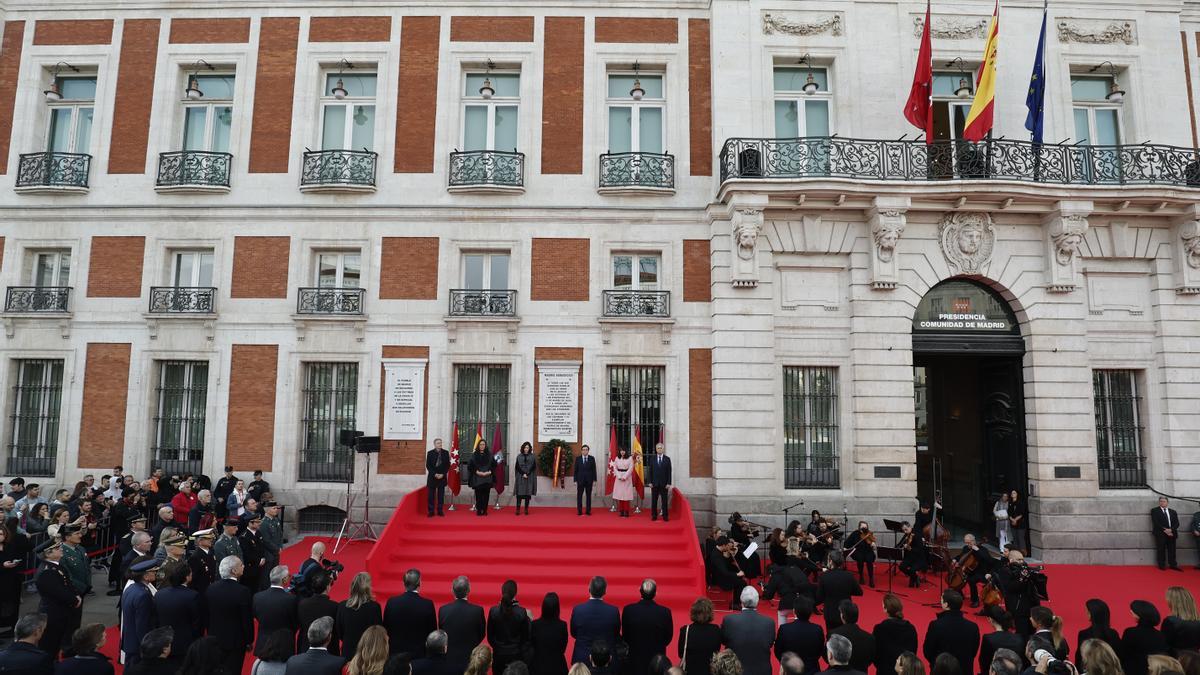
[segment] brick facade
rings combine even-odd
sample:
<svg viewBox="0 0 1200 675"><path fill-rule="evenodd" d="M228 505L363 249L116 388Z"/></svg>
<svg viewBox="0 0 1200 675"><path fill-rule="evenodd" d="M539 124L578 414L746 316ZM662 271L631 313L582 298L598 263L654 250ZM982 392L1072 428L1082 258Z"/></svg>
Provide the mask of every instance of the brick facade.
<svg viewBox="0 0 1200 675"><path fill-rule="evenodd" d="M583 364L584 352L583 348L563 347L535 347L534 351L533 396L533 411L532 428L530 432L530 441L534 446L534 455L541 451L542 443L537 440L538 420L539 380L538 363L552 361L577 361L581 364L579 370L577 400L578 418L576 422L581 437L577 442L567 444L571 449L574 457L578 457L580 446L587 442L592 448L592 456L597 456L596 448L599 444L594 440L590 442L582 437L584 433L583 418L584 373ZM568 476L572 471L574 466L568 466ZM607 460L597 459L598 465Z"/></svg>
<svg viewBox="0 0 1200 675"><path fill-rule="evenodd" d="M706 240L683 240L683 302L709 302L711 298L711 281L710 242Z"/></svg>
<svg viewBox="0 0 1200 675"><path fill-rule="evenodd" d="M259 42L249 164L249 173L287 173L289 166L298 37L300 19L292 17L262 18Z"/></svg>
<svg viewBox="0 0 1200 675"><path fill-rule="evenodd" d="M429 173L433 171L437 112L437 84L440 41L440 16L407 16L402 19L394 165L395 173Z"/></svg>
<svg viewBox="0 0 1200 675"><path fill-rule="evenodd" d="M18 83L25 28L25 21L6 21L3 30L3 41L0 45L0 174L7 173L8 159L12 135L14 107Z"/></svg>
<svg viewBox="0 0 1200 675"><path fill-rule="evenodd" d="M87 297L114 298L136 298L141 296L143 269L145 250L145 236L97 236L91 238L91 250L88 265Z"/></svg>
<svg viewBox="0 0 1200 675"><path fill-rule="evenodd" d="M678 43L678 20L673 18L611 17L598 17L595 21L595 43Z"/></svg>
<svg viewBox="0 0 1200 675"><path fill-rule="evenodd" d="M584 61L585 23L583 17L546 17L544 41L542 95L542 143L541 170L543 174L581 174L583 154Z"/></svg>
<svg viewBox="0 0 1200 675"><path fill-rule="evenodd" d="M705 19L688 19L688 51L690 176L710 176L712 172L712 117L710 40L709 21Z"/></svg>
<svg viewBox="0 0 1200 675"><path fill-rule="evenodd" d="M288 293L288 280L290 249L290 238L271 236L240 236L235 238L232 278L231 298L286 298Z"/></svg>
<svg viewBox="0 0 1200 675"><path fill-rule="evenodd" d="M689 372L688 376L689 472L690 476L700 478L709 478L713 477L712 380L712 350L705 348L688 349Z"/></svg>
<svg viewBox="0 0 1200 675"><path fill-rule="evenodd" d="M452 16L451 20L450 37L451 41L475 42L532 42L534 38L534 19L531 15L526 17L462 16Z"/></svg>
<svg viewBox="0 0 1200 675"><path fill-rule="evenodd" d="M590 267L590 240L586 238L534 238L532 242L530 298L534 301L585 301L589 299Z"/></svg>
<svg viewBox="0 0 1200 675"><path fill-rule="evenodd" d="M112 174L145 174L149 130L151 118L160 26L159 19L129 19L124 22L123 27L117 90L114 107L111 137L122 141L110 145L108 172Z"/></svg>
<svg viewBox="0 0 1200 675"><path fill-rule="evenodd" d="M439 237L383 237L380 268L379 297L385 299L432 300L437 299L439 258Z"/></svg>
<svg viewBox="0 0 1200 675"><path fill-rule="evenodd" d="M250 36L250 18L217 18L176 18L171 20L169 42L173 44L209 44L232 43L248 43Z"/></svg>
<svg viewBox="0 0 1200 675"><path fill-rule="evenodd" d="M424 455L428 448L425 441L430 437L428 426L429 386L429 368L427 363L424 381L423 420L424 438L416 440L381 440L381 449L378 461L378 472L382 474L424 474ZM384 359L413 358L429 359L429 346L392 346L383 346L382 355ZM382 420L385 393L381 383L380 390L380 420ZM384 382L384 372L382 364L380 370L380 383Z"/></svg>
<svg viewBox="0 0 1200 675"><path fill-rule="evenodd" d="M336 17L313 17L310 22L308 38L310 42L385 42L391 39L391 16L338 16Z"/></svg>
<svg viewBox="0 0 1200 675"><path fill-rule="evenodd" d="M69 19L65 20L36 20L33 44L38 46L107 44L111 43L114 23L112 19L90 19L82 20Z"/></svg>
<svg viewBox="0 0 1200 675"><path fill-rule="evenodd" d="M254 344L234 344L232 348L229 381L229 396L226 435L225 463L240 471L259 469L270 472L273 462L277 378L278 370L278 345Z"/></svg>
<svg viewBox="0 0 1200 675"><path fill-rule="evenodd" d="M131 343L89 343L87 347L80 424L79 448L77 468L107 468L124 462L125 438Z"/></svg>

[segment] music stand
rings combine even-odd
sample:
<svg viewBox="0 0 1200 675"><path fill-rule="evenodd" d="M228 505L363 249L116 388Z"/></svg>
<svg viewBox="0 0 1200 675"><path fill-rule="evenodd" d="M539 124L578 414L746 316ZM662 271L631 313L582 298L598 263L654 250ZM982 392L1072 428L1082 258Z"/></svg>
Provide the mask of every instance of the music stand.
<svg viewBox="0 0 1200 675"><path fill-rule="evenodd" d="M355 453L357 466L357 456L362 455L366 457L364 499L362 520L356 523L352 522L352 506L348 496L347 514L334 546L333 554L336 554L352 541L367 541L376 542L379 538L370 521L369 513L370 505L370 455L380 453L380 436L367 437L359 435L355 440L353 447Z"/></svg>
<svg viewBox="0 0 1200 675"><path fill-rule="evenodd" d="M905 594L893 592L893 582L894 574L898 567L901 561L902 555L898 545L900 534L903 530L903 523L899 521L885 519L883 520L885 528L893 533L894 537L892 549L896 552L896 556L889 560L888 567L888 593L893 593L899 596L907 597Z"/></svg>

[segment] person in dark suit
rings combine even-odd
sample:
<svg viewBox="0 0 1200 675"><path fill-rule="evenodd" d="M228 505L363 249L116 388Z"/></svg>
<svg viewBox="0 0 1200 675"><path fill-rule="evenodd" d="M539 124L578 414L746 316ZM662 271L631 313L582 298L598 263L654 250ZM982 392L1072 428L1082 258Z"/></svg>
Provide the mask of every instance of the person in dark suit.
<svg viewBox="0 0 1200 675"><path fill-rule="evenodd" d="M851 641L852 647L852 653L849 665L854 669L865 673L874 661L876 646L874 636L858 626L859 610L858 606L851 600L844 600L837 606L842 620L842 625L832 631L832 635L841 635Z"/></svg>
<svg viewBox="0 0 1200 675"><path fill-rule="evenodd" d="M844 560L839 552L830 553L829 562L831 568L820 576L818 580L816 598L818 603L822 604L827 633L831 634L842 622L838 608L842 600L848 600L853 596L863 596L863 591L852 573L844 569Z"/></svg>
<svg viewBox="0 0 1200 675"><path fill-rule="evenodd" d="M63 554L61 543L52 538L38 547L37 551L44 561L43 566L35 578L35 584L39 597L38 612L45 615L47 619L46 626L38 642L38 647L47 653L55 661L66 637L65 633L82 606L82 600L77 594L66 573L59 564Z"/></svg>
<svg viewBox="0 0 1200 675"><path fill-rule="evenodd" d="M420 572L415 569L409 569L404 576L405 593L390 598L384 607L383 624L388 633L390 654L407 653L412 660L424 657L425 641L428 635L438 628L436 610L433 602L419 595L421 580Z"/></svg>
<svg viewBox="0 0 1200 675"><path fill-rule="evenodd" d="M1097 639L1106 643L1113 649L1114 653L1119 653L1120 643L1120 634L1111 627L1111 610L1105 601L1096 598L1088 600L1085 605L1089 620L1089 626L1078 633L1076 655L1081 654L1082 644L1088 639Z"/></svg>
<svg viewBox="0 0 1200 675"><path fill-rule="evenodd" d="M128 667L124 671L125 675L176 675L180 667L180 660L171 655L170 646L173 639L173 630L169 627L163 626L150 631L143 638L140 647L140 658L138 662Z"/></svg>
<svg viewBox="0 0 1200 675"><path fill-rule="evenodd" d="M1000 649L1008 649L1018 654L1023 653L1024 643L1020 635L1013 632L1013 618L1009 613L998 605L993 605L984 610L993 631L982 636L980 646L978 661L980 675L987 675L996 652Z"/></svg>
<svg viewBox="0 0 1200 675"><path fill-rule="evenodd" d="M297 605L297 636L295 653L302 653L308 649L307 631L310 625L317 619L323 616L336 617L339 604L328 597L328 588L330 584L330 575L322 570L317 570L310 576L309 586L313 594L306 598L302 598ZM335 626L327 649L331 654L340 655L340 639L335 620Z"/></svg>
<svg viewBox="0 0 1200 675"><path fill-rule="evenodd" d="M203 598L208 586L216 580L217 572L217 563L212 550L216 535L213 529L197 531L193 536L195 543L195 548L192 554L188 559L188 565L191 571L189 586Z"/></svg>
<svg viewBox="0 0 1200 675"><path fill-rule="evenodd" d="M255 594L252 599L253 612L258 625L257 637L254 647L255 656L258 656L268 636L279 630L287 630L292 636L291 642L295 644L295 635L299 627L298 606L298 597L290 592L284 587L290 578L290 569L285 565L278 565L270 571L270 587Z"/></svg>
<svg viewBox="0 0 1200 675"><path fill-rule="evenodd" d="M152 630L158 626L153 593L150 589L155 583L160 565L154 558L138 559L130 568L131 582L123 591L120 602L120 641L121 663L127 666L134 666L141 658L141 646L143 638Z"/></svg>
<svg viewBox="0 0 1200 675"><path fill-rule="evenodd" d="M920 583L919 573L928 568L928 558L925 544L920 527L910 525L906 520L902 525L904 535L900 542L900 548L902 552L902 559L897 568L909 578L909 588L919 587Z"/></svg>
<svg viewBox="0 0 1200 675"><path fill-rule="evenodd" d="M604 602L603 598L607 590L607 583L604 577L594 576L589 583L589 600L574 607L570 619L570 634L575 640L571 663L588 663L593 640L603 639L610 645L615 645L620 636L621 618L618 608L608 603Z"/></svg>
<svg viewBox="0 0 1200 675"><path fill-rule="evenodd" d="M980 645L980 633L978 625L963 616L962 610L963 598L961 593L952 589L945 589L942 594L941 601L942 610L928 626L923 647L923 656L932 665L939 654L945 652L951 654L966 671L975 660Z"/></svg>
<svg viewBox="0 0 1200 675"><path fill-rule="evenodd" d="M805 597L809 599L810 614L815 604L816 588L798 566L775 566L762 595L764 599L771 600L778 594L777 613L778 625L782 627L788 620L794 609L796 600L800 597ZM823 637L821 642L823 647Z"/></svg>
<svg viewBox="0 0 1200 675"><path fill-rule="evenodd" d="M411 675L462 675L463 669L450 662L447 656L448 636L445 631L440 629L428 634L425 645L425 657L411 662Z"/></svg>
<svg viewBox="0 0 1200 675"><path fill-rule="evenodd" d="M1147 657L1154 654L1168 654L1169 646L1161 632L1157 628L1161 618L1159 611L1152 603L1142 600L1134 600L1130 605L1130 609L1136 620L1136 625L1126 629L1122 635L1120 647L1118 653L1125 675L1147 675L1148 669Z"/></svg>
<svg viewBox="0 0 1200 675"><path fill-rule="evenodd" d="M810 621L814 606L813 600L805 596L796 597L793 607L795 620L780 625L777 632L774 649L777 658L788 652L794 653L802 659L804 667L803 672L807 675L820 672L820 661L825 649L825 636L820 626Z"/></svg>
<svg viewBox="0 0 1200 675"><path fill-rule="evenodd" d="M230 673L241 673L245 656L254 641L254 628L251 590L239 582L244 570L243 562L237 556L228 556L220 561L218 572L221 578L207 588L205 596L208 613L209 635L217 638L222 652L222 662Z"/></svg>
<svg viewBox="0 0 1200 675"><path fill-rule="evenodd" d="M650 579L645 579L640 588L641 601L627 605L623 608L621 632L629 648L628 665L624 672L640 675L648 672L650 661L655 655L664 654L674 634L673 618L670 610L654 601L657 591L656 583Z"/></svg>
<svg viewBox="0 0 1200 675"><path fill-rule="evenodd" d="M519 605L517 598L518 585L514 580L509 579L503 582L501 589L501 598L499 604L490 609L487 619L487 641L492 650L493 656L492 662L494 674L502 674L510 663L522 661L530 646L530 618L526 610Z"/></svg>
<svg viewBox="0 0 1200 675"><path fill-rule="evenodd" d="M826 644L825 655L829 668L819 675L866 675L861 671L855 670L849 664L852 654L852 646L849 640L842 635L830 635Z"/></svg>
<svg viewBox="0 0 1200 675"><path fill-rule="evenodd" d="M440 437L434 440L434 447L427 452L426 462L427 476L427 517L434 517L436 504L436 515L443 516L443 510L445 490L447 483L447 476L451 467L449 452L443 448L443 441Z"/></svg>
<svg viewBox="0 0 1200 675"><path fill-rule="evenodd" d="M759 597L758 591L752 587L747 587L742 590L740 597L742 609L738 612L725 617L722 623L722 643L736 654L743 667L743 675L772 675L771 651L775 638L775 624L769 617L759 614L757 608Z"/></svg>
<svg viewBox="0 0 1200 675"><path fill-rule="evenodd" d="M531 623L531 643L533 655L530 665L531 672L541 675L566 675L568 671L565 655L569 637L567 624L560 617L560 602L558 594L550 591L543 599L540 617Z"/></svg>
<svg viewBox="0 0 1200 675"><path fill-rule="evenodd" d="M262 569L266 562L266 551L259 530L262 520L261 514L248 512L242 518L245 529L238 538L243 555L244 573L240 580L252 593L259 590L259 580L261 575L270 571Z"/></svg>
<svg viewBox="0 0 1200 675"><path fill-rule="evenodd" d="M115 670L110 658L98 651L104 642L106 629L103 623L91 623L80 628L73 636L71 650L72 656L57 663L54 668L54 675L114 675ZM10 673L4 666L0 666L0 672Z"/></svg>
<svg viewBox="0 0 1200 675"><path fill-rule="evenodd" d="M487 516L490 493L492 487L495 483L495 474L497 463L494 457L488 450L486 441L480 440L468 461L468 483L475 493L475 511L477 516Z"/></svg>
<svg viewBox="0 0 1200 675"><path fill-rule="evenodd" d="M874 661L877 673L891 673L899 656L905 652L916 653L918 649L918 638L915 626L904 618L903 604L898 596L888 593L883 597L883 607L887 617L873 627L872 634L875 639L875 654Z"/></svg>
<svg viewBox="0 0 1200 675"><path fill-rule="evenodd" d="M159 625L173 627L172 655L185 655L192 643L202 635L204 623L199 593L187 586L192 571L187 566L179 566L172 570L165 586L154 595L153 599Z"/></svg>
<svg viewBox="0 0 1200 675"><path fill-rule="evenodd" d="M590 454L590 448L586 444L581 446L581 454L575 461L573 471L573 477L577 490L577 515L590 515L593 484L597 481L597 471L595 459ZM586 513L584 505L586 495Z"/></svg>
<svg viewBox="0 0 1200 675"><path fill-rule="evenodd" d="M651 486L651 507L652 521L657 520L659 513L658 505L660 500L662 504L661 512L664 523L669 520L669 492L673 481L671 459L667 456L664 443L656 443L655 453L646 467L647 475L647 484Z"/></svg>
<svg viewBox="0 0 1200 675"><path fill-rule="evenodd" d="M438 627L448 635L447 661L459 668L460 673L466 669L471 651L486 637L486 621L483 607L467 601L471 588L469 579L465 576L458 576L451 585L455 600L445 604L438 611Z"/></svg>
<svg viewBox="0 0 1200 675"><path fill-rule="evenodd" d="M1156 558L1159 569L1164 570L1168 567L1173 570L1182 571L1177 563L1176 552L1180 523L1178 513L1168 506L1169 502L1166 497L1160 497L1158 501L1158 507L1150 511L1153 532L1156 546Z"/></svg>
<svg viewBox="0 0 1200 675"><path fill-rule="evenodd" d="M717 538L706 562L707 574L711 577L712 585L732 592L730 604L731 609L740 610L740 597L742 589L746 587L745 573L738 568L734 558L736 554L736 544L726 537L722 536Z"/></svg>
<svg viewBox="0 0 1200 675"><path fill-rule="evenodd" d="M345 661L342 657L329 653L327 647L333 632L334 620L329 617L320 617L309 626L307 638L311 646L307 651L290 657L287 661L285 675L341 675Z"/></svg>
<svg viewBox="0 0 1200 675"><path fill-rule="evenodd" d="M1021 552L1011 548L1008 552L1008 563L998 565L990 575L1003 595L1005 607L1013 617L1015 630L1020 635L1027 638L1033 633L1030 617L1032 608L1040 605L1035 582Z"/></svg>
<svg viewBox="0 0 1200 675"><path fill-rule="evenodd" d="M52 672L54 668L52 656L37 646L42 637L47 626L47 615L40 613L28 613L19 619L14 628L14 642L0 652L0 672L15 675L41 675Z"/></svg>

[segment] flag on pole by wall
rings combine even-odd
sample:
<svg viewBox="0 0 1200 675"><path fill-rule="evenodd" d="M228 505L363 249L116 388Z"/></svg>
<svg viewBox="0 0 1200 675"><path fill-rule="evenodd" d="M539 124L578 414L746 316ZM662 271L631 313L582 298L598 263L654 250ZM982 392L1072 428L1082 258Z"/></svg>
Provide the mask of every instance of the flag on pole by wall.
<svg viewBox="0 0 1200 675"><path fill-rule="evenodd" d="M618 450L617 437L615 425L610 425L610 442L608 458L606 465L605 480L605 495L611 495L615 484L615 467L614 465Z"/></svg>
<svg viewBox="0 0 1200 675"><path fill-rule="evenodd" d="M904 116L913 125L924 132L927 145L933 141L933 121L931 100L933 81L930 16L930 4L927 0L927 10L910 94L904 109Z"/></svg>
<svg viewBox="0 0 1200 675"><path fill-rule="evenodd" d="M975 142L983 140L993 128L993 114L996 83L996 66L998 46L998 0L995 5L993 16L990 22L981 65L979 71L977 88L972 105L968 113L963 134L964 139Z"/></svg>
<svg viewBox="0 0 1200 675"><path fill-rule="evenodd" d="M460 494L461 486L459 436L458 424L456 421L453 426L452 437L452 448L450 452L450 469L446 479L451 492L455 497Z"/></svg>
<svg viewBox="0 0 1200 675"><path fill-rule="evenodd" d="M490 450L496 462L494 486L498 495L503 493L505 488L507 467L502 445L503 441L501 431L501 425L497 423L494 429L493 439L491 445Z"/></svg>
<svg viewBox="0 0 1200 675"><path fill-rule="evenodd" d="M644 499L645 495L644 474L644 460L643 451L640 439L640 427L635 427L635 430L632 449L632 456L634 460L633 483L634 490L638 494L640 498Z"/></svg>
<svg viewBox="0 0 1200 675"><path fill-rule="evenodd" d="M1044 56L1048 14L1048 4L1044 4L1041 28L1030 80L1026 103L1028 111L1025 128L1031 132L1031 140L1037 144L1043 143L1044 121L1045 79Z"/></svg>

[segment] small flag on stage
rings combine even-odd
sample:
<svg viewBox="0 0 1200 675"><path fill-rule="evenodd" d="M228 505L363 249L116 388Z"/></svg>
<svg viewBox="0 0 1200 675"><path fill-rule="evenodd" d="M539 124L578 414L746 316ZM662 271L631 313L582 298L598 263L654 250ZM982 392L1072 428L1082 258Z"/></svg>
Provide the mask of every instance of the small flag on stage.
<svg viewBox="0 0 1200 675"><path fill-rule="evenodd" d="M993 113L996 82L996 66L998 46L998 0L997 0L989 28L983 54L983 61L980 67L977 88L972 105L968 113L963 134L964 139L975 142L983 140L993 129Z"/></svg>
<svg viewBox="0 0 1200 675"><path fill-rule="evenodd" d="M645 497L643 452L640 440L640 427L635 427L635 432L633 442L632 453L634 461L633 482L634 489L641 499Z"/></svg>
<svg viewBox="0 0 1200 675"><path fill-rule="evenodd" d="M928 145L933 142L933 122L931 101L933 80L932 57L930 23L931 19L930 4L927 0L927 9L915 71L909 97L904 108L904 116L911 124L925 132L925 140Z"/></svg>
<svg viewBox="0 0 1200 675"><path fill-rule="evenodd" d="M615 460L617 456L618 447L616 430L615 425L610 425L610 443L608 460L606 466L605 491L605 495L611 495L615 484Z"/></svg>
<svg viewBox="0 0 1200 675"><path fill-rule="evenodd" d="M447 479L448 485L452 494L457 497L460 494L461 486L459 441L458 422L454 422L452 437L452 448L450 452L450 469Z"/></svg>
<svg viewBox="0 0 1200 675"><path fill-rule="evenodd" d="M1044 56L1048 14L1048 4L1044 4L1041 29L1030 80L1026 103L1028 111L1025 128L1031 132L1031 140L1036 144L1043 144L1044 120L1045 81Z"/></svg>
<svg viewBox="0 0 1200 675"><path fill-rule="evenodd" d="M492 444L490 449L496 462L495 477L494 486L497 493L497 499L503 492L505 488L506 476L506 463L503 451L501 430L500 423L495 425Z"/></svg>

